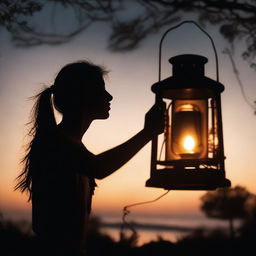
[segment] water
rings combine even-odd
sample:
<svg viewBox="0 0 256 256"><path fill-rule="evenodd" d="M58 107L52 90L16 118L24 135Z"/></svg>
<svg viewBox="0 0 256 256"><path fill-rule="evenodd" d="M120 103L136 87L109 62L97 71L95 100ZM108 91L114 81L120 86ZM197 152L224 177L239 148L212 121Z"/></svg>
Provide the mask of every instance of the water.
<svg viewBox="0 0 256 256"><path fill-rule="evenodd" d="M214 219L210 219L206 217L202 216L173 216L169 217L163 216L147 216L133 215L125 220L130 223L134 222L140 224L134 227L139 235L138 246L151 241L155 241L159 239L159 237L173 242L177 241L197 228L206 228L210 230L212 229L219 228L228 231L229 225L228 221ZM116 241L118 241L120 236L120 227L122 223L122 220L120 216L105 216L100 217L103 224L101 232L110 236ZM125 229L126 234L131 234L131 231L129 229ZM235 226L239 226L239 222L235 222Z"/></svg>
<svg viewBox="0 0 256 256"><path fill-rule="evenodd" d="M177 241L197 228L205 228L209 229L220 228L224 230L228 231L229 225L228 221L216 219L211 219L206 217L202 215L190 215L168 216L158 216L146 214L132 214L127 216L126 221L129 223L136 223L140 225L134 227L139 235L138 244L139 246L145 243L158 240L160 237L166 240L173 242ZM118 241L120 237L120 230L122 223L122 216L119 214L111 214L113 215L97 213L96 217L99 217L102 223L101 230L100 228L101 233L106 234L113 238L116 241ZM6 219L8 219L16 221L21 220L31 221L31 214L19 212L6 212L3 214ZM129 235L131 232L127 227L124 231ZM235 227L238 227L240 223L239 221L235 221Z"/></svg>

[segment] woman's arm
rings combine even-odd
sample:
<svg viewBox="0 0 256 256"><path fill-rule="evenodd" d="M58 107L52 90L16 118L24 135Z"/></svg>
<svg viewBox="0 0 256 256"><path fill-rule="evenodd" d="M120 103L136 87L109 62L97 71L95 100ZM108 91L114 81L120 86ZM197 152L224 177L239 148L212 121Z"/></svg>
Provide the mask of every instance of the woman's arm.
<svg viewBox="0 0 256 256"><path fill-rule="evenodd" d="M94 177L98 179L102 179L116 171L118 169L131 159L135 154L151 140L153 136L162 133L164 128L164 121L165 103L160 103L162 104L154 105L145 116L145 121L144 128L134 136L127 141L120 145L102 153L95 156L92 161L93 171Z"/></svg>

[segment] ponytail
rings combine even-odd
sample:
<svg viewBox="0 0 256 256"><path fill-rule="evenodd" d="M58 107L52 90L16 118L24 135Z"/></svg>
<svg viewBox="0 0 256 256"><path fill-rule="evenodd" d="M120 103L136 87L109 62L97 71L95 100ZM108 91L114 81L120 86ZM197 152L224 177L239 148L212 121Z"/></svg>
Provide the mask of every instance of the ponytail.
<svg viewBox="0 0 256 256"><path fill-rule="evenodd" d="M52 101L51 97L52 91L51 87L47 88L40 93L33 97L31 98L35 100L36 100L32 110L32 116L30 124L32 124L32 127L29 133L30 136L40 136L40 137L45 134L46 134L56 127L56 121L54 115Z"/></svg>
<svg viewBox="0 0 256 256"><path fill-rule="evenodd" d="M26 150L26 154L24 158L23 158L21 162L24 166L22 171L16 179L17 183L14 189L23 192L29 192L29 201L31 200L32 186L32 179L33 169L32 167L33 157L38 154L34 154L40 149L40 145L47 134L56 129L56 120L55 120L53 108L51 96L53 90L53 86L45 89L43 91L36 95L31 98L36 101L32 109L31 116L31 120L28 124L32 125L28 135L32 137L32 139L28 145Z"/></svg>

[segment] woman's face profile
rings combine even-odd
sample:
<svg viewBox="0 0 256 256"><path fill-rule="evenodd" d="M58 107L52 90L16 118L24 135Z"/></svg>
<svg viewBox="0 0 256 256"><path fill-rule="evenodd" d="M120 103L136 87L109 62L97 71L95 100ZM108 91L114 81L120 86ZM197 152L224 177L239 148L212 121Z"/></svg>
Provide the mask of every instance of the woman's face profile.
<svg viewBox="0 0 256 256"><path fill-rule="evenodd" d="M105 89L105 83L103 77L97 77L90 85L90 91L86 90L83 101L84 101L85 109L85 115L90 115L92 119L106 119L109 117L110 103L110 102L113 98L111 94Z"/></svg>

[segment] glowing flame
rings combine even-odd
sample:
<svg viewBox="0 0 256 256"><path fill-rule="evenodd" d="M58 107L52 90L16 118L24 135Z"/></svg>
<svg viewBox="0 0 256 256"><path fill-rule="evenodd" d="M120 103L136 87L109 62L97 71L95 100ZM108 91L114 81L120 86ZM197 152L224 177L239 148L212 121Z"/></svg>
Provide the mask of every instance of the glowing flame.
<svg viewBox="0 0 256 256"><path fill-rule="evenodd" d="M186 150L190 153L193 153L193 149L195 148L195 141L192 136L186 136L186 139L185 137L183 145Z"/></svg>

